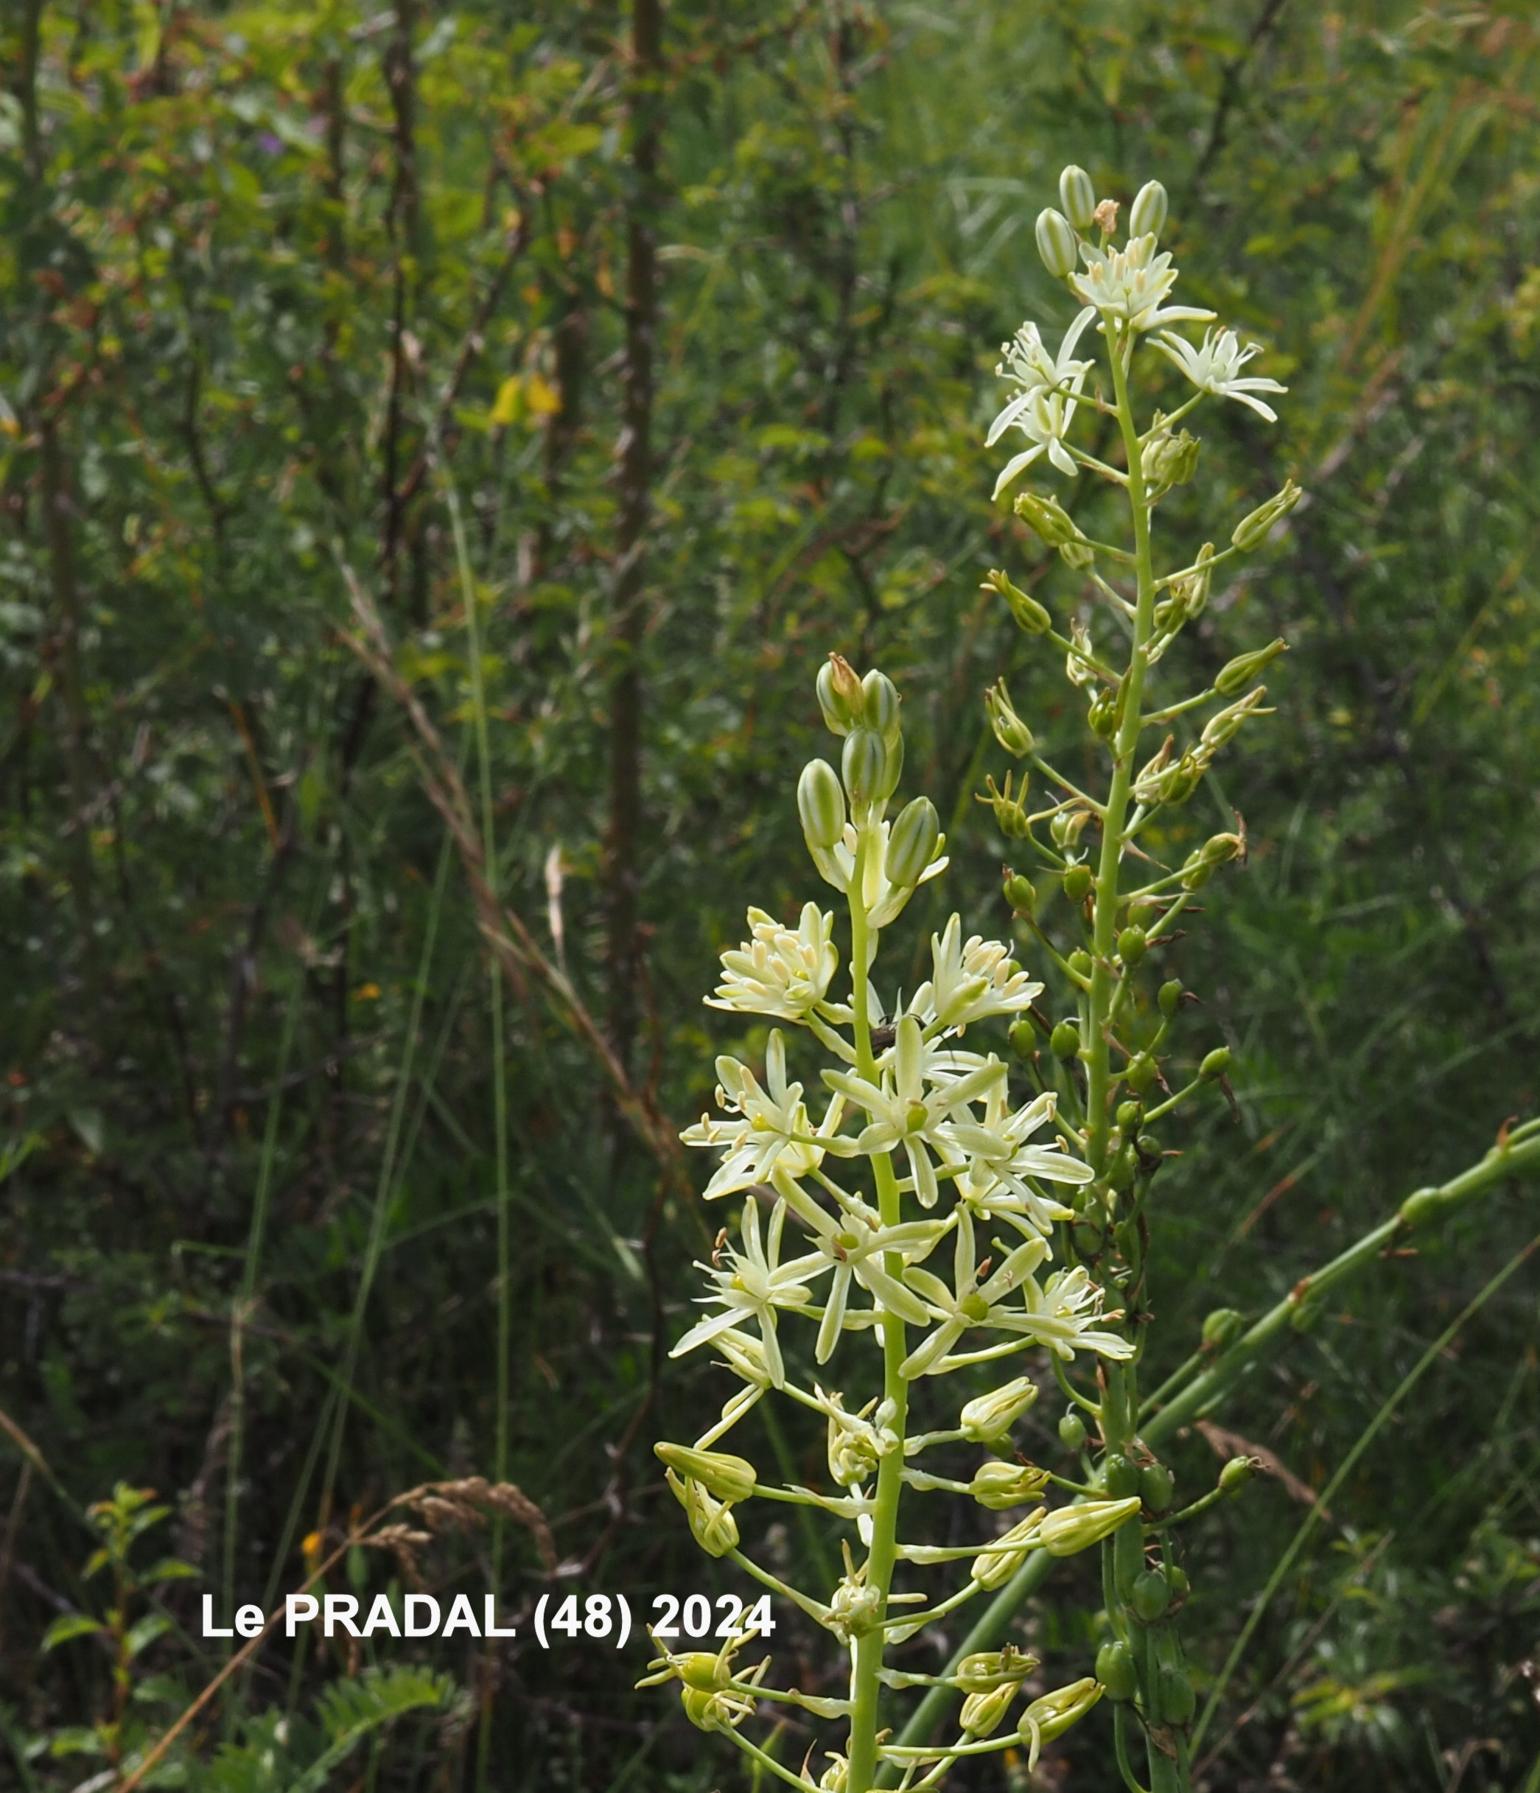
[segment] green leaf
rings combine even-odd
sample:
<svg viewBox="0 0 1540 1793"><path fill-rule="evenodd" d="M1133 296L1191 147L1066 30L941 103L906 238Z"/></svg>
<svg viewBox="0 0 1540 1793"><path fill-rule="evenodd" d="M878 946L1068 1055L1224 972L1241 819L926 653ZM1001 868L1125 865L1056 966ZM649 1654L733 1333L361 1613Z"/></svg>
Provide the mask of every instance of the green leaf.
<svg viewBox="0 0 1540 1793"><path fill-rule="evenodd" d="M84 1613L63 1614L52 1622L45 1633L40 1648L46 1652L73 1638L96 1634L105 1630L103 1623L98 1619Z"/></svg>
<svg viewBox="0 0 1540 1793"><path fill-rule="evenodd" d="M142 1618L131 1627L124 1639L124 1653L130 1659L134 1658L173 1627L169 1617L158 1613L151 1613Z"/></svg>

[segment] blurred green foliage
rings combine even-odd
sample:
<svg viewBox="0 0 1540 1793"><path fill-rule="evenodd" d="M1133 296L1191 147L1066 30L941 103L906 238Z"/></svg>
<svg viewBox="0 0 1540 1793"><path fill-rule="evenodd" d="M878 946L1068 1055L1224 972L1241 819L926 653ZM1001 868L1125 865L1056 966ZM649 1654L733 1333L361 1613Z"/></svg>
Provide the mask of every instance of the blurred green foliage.
<svg viewBox="0 0 1540 1793"><path fill-rule="evenodd" d="M646 965L628 1076L646 1113L682 1123L709 1100L712 1053L759 1043L697 1004L749 901L786 913L815 891L790 792L815 737L812 673L831 647L893 675L957 859L942 900L997 929L999 844L971 796L994 757L979 694L999 672L1050 744L1063 687L978 581L995 564L1066 614L1083 594L989 496L994 344L1052 304L1030 223L1066 159L1125 197L1149 174L1166 182L1187 293L1245 327L1292 389L1277 429L1212 406L1200 475L1161 514L1178 538L1298 477L1310 493L1265 569L1219 588L1190 653L1197 673L1281 632L1293 647L1193 841L1244 812L1252 855L1167 957L1206 1005L1186 1044L1235 1046L1237 1114L1203 1113L1165 1190L1152 1297L1172 1369L1215 1304L1254 1310L1540 1102L1536 489L1540 481L1540 41L1528 6L1094 0L1036 6L676 3L664 18L659 202L632 180L628 11L609 4L182 5L173 0L15 0L0 23L0 787L8 1006L5 1039L3 1738L8 1785L63 1789L152 1734L221 1664L196 1602L276 1604L360 1518L412 1483L493 1470L499 1287L512 1315L506 1473L551 1520L569 1588L691 1592L702 1576L644 1445L720 1397L710 1369L662 1364L712 1225L623 1119L561 987L529 975L506 989L509 1261L498 1264L491 1037L483 933L400 698L409 691L472 779L477 713L489 721L497 887L588 1015L606 1014L605 884L636 876ZM1540 1523L1535 1280L1520 1274L1476 1319L1343 1488L1229 1688L1206 1771L1212 1785L1533 1790ZM688 1731L627 1692L634 1659L582 1640L545 1652L518 1646L278 1644L239 1674L167 1757L162 1785L452 1787L705 1789ZM1305 1508L1426 1343L1533 1230L1533 1204L1508 1191L1358 1288L1238 1397L1225 1422L1288 1469L1204 1528L1191 1547L1190 1647L1212 1674ZM628 225L659 246L653 458L644 564L642 811L631 864L605 852ZM199 1573L151 1591L158 1625L125 1675L88 1626L39 1649L59 1614L97 1615L86 1505L116 1485L159 1490L168 1550ZM449 1592L490 1585L525 1631L542 1570L525 1531L436 1543L423 1572ZM1046 1647L1087 1656L1073 1576L1026 1618ZM399 688L360 665L349 573L381 616ZM1066 1745L1074 1785L1115 1785L1092 1723ZM1198 1490L1226 1448L1191 1437L1177 1466ZM374 1592L404 1570L354 1551L353 1581ZM774 1449L820 1473L818 1439L774 1439ZM468 592L483 649L481 701L466 647ZM449 497L465 517L468 580L456 566Z"/></svg>

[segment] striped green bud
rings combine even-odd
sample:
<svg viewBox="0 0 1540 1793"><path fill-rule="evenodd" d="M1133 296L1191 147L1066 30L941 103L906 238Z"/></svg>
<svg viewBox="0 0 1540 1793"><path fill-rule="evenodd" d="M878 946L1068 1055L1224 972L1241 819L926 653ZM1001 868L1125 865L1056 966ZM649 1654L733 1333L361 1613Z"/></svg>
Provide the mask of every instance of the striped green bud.
<svg viewBox="0 0 1540 1793"><path fill-rule="evenodd" d="M1045 208L1038 216L1035 228L1036 242L1039 254L1047 271L1054 277L1060 279L1067 277L1076 267L1076 239L1074 230L1063 214L1052 208Z"/></svg>
<svg viewBox="0 0 1540 1793"><path fill-rule="evenodd" d="M880 734L864 726L857 726L846 735L842 756L842 778L853 811L860 812L868 811L881 800L887 771L888 754Z"/></svg>
<svg viewBox="0 0 1540 1793"><path fill-rule="evenodd" d="M1043 1743L1052 1741L1063 1734L1096 1705L1102 1696L1103 1688L1096 1679L1086 1677L1035 1700L1028 1706L1020 1722L1020 1728L1030 1733L1034 1730Z"/></svg>
<svg viewBox="0 0 1540 1793"><path fill-rule="evenodd" d="M1017 1685L1039 1666L1040 1658L1008 1644L1000 1650L975 1652L961 1658L952 1676L959 1688L966 1693L987 1692L1006 1685Z"/></svg>
<svg viewBox="0 0 1540 1793"><path fill-rule="evenodd" d="M1017 515L1031 527L1048 547L1059 548L1068 543L1084 540L1082 533L1069 514L1056 498L1027 490L1016 496L1013 507Z"/></svg>
<svg viewBox="0 0 1540 1793"><path fill-rule="evenodd" d="M971 1399L963 1406L959 1418L959 1428L972 1442L992 1444L1004 1437L1017 1419L1032 1407L1040 1393L1036 1384L1030 1377L1019 1377L984 1395Z"/></svg>
<svg viewBox="0 0 1540 1793"><path fill-rule="evenodd" d="M970 1566L970 1578L983 1589L992 1591L1003 1585L1020 1566L1028 1551L1038 1546L1038 1526L1045 1516L1048 1509L1040 1508L1004 1533L991 1548L975 1557Z"/></svg>
<svg viewBox="0 0 1540 1793"><path fill-rule="evenodd" d="M745 1459L731 1454L694 1448L667 1442L654 1444L654 1452L665 1465L682 1476L692 1479L720 1499L735 1502L744 1500L751 1494L757 1478L754 1466Z"/></svg>
<svg viewBox="0 0 1540 1793"><path fill-rule="evenodd" d="M839 653L831 653L828 660L819 670L815 684L816 693L825 724L836 735L843 736L862 719L862 688L860 678Z"/></svg>
<svg viewBox="0 0 1540 1793"><path fill-rule="evenodd" d="M798 811L805 839L810 848L828 850L840 841L846 822L846 802L839 778L826 760L814 759L805 766L799 780L797 792Z"/></svg>
<svg viewBox="0 0 1540 1793"><path fill-rule="evenodd" d="M1146 183L1139 191L1131 205L1128 216L1128 231L1131 238L1149 235L1158 237L1166 221L1168 209L1167 192L1159 181L1152 180Z"/></svg>
<svg viewBox="0 0 1540 1793"><path fill-rule="evenodd" d="M865 676L861 683L862 695L861 719L867 727L875 731L890 745L897 739L900 729L900 696L891 679L874 667Z"/></svg>
<svg viewBox="0 0 1540 1793"><path fill-rule="evenodd" d="M885 868L888 879L895 887L908 888L916 886L935 858L940 839L939 821L934 805L928 797L920 796L912 800L899 814L893 824L889 839Z"/></svg>
<svg viewBox="0 0 1540 1793"><path fill-rule="evenodd" d="M1093 185L1088 174L1076 164L1064 167L1059 180L1059 192L1063 210L1072 226L1079 232L1089 231L1095 219L1097 201Z"/></svg>
<svg viewBox="0 0 1540 1793"><path fill-rule="evenodd" d="M1075 1554L1100 1542L1138 1513L1141 1503L1137 1494L1121 1500L1089 1500L1051 1512L1041 1521L1040 1542L1050 1555L1061 1557Z"/></svg>
<svg viewBox="0 0 1540 1793"><path fill-rule="evenodd" d="M965 1734L974 1737L987 1737L997 1730L1020 1690L1017 1682L1008 1682L990 1690L972 1693L965 1698L960 1717L960 1727Z"/></svg>
<svg viewBox="0 0 1540 1793"><path fill-rule="evenodd" d="M970 1493L979 1504L991 1510L1003 1510L1024 1504L1039 1497L1047 1485L1048 1472L1035 1466L993 1461L981 1466L970 1483Z"/></svg>

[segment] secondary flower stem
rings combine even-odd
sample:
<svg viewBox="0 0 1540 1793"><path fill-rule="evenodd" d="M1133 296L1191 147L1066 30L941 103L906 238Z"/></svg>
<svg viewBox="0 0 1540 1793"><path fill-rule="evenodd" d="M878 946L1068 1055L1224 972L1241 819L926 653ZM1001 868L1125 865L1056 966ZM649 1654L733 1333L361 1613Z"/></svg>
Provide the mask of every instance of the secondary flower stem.
<svg viewBox="0 0 1540 1793"><path fill-rule="evenodd" d="M872 1524L872 1540L866 1564L866 1586L878 1594L877 1624L854 1640L851 1689L852 1711L848 1756L850 1793L865 1793L876 1784L880 1684L885 1638L882 1626L895 1562L902 1480L908 1387L899 1370L908 1353L905 1324L897 1314L884 1310L880 1321L884 1368L884 1400L892 1406L887 1425L897 1437L898 1445L880 1460ZM869 834L863 826L848 894L851 923L851 969L857 1074L876 1084L880 1081L871 1039L869 953L871 937L864 896ZM872 1159L882 1225L897 1226L901 1220L901 1199L890 1155L882 1152ZM885 1271L901 1281L905 1262L899 1252L884 1253Z"/></svg>

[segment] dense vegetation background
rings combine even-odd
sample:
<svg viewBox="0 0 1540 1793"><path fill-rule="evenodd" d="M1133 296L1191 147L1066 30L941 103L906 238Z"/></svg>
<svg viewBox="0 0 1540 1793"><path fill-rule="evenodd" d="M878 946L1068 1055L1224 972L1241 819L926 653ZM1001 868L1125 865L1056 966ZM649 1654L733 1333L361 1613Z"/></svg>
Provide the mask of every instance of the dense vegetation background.
<svg viewBox="0 0 1540 1793"><path fill-rule="evenodd" d="M996 758L979 695L998 671L1049 733L1063 685L977 582L996 563L1068 612L1081 593L989 496L995 347L1025 315L1062 315L1032 250L1031 220L1070 159L1123 199L1152 174L1166 181L1187 295L1242 323L1292 390L1277 428L1212 405L1202 466L1168 528L1239 513L1295 474L1311 493L1259 572L1219 592L1190 651L1198 667L1285 633L1274 720L1248 732L1203 832L1243 810L1254 850L1171 957L1206 1005L1184 1049L1234 1043L1238 1115L1200 1111L1166 1190L1153 1295L1173 1368L1215 1304L1257 1311L1421 1186L1457 1172L1540 1100L1536 499L1540 470L1540 40L1527 5L1100 0L946 4L179 4L172 0L12 0L0 22L0 743L6 1003L0 1558L0 1783L108 1788L225 1661L197 1614L277 1602L363 1517L415 1482L477 1473L516 1483L539 1511L419 1551L427 1586L500 1594L524 1630L538 1592L713 1587L647 1450L721 1395L709 1365L665 1363L710 1226L671 1134L709 1101L712 1055L761 1037L698 1003L749 902L788 913L813 894L790 791L815 737L812 673L832 647L899 680L924 788L956 830L946 900L997 931L1000 844L970 795ZM1522 1270L1460 1331L1330 1498L1226 1688L1203 1771L1213 1787L1540 1789L1534 1641L1540 1626L1540 1336L1533 1273ZM644 1656L581 1639L544 1651L518 1643L273 1644L230 1680L167 1754L163 1785L702 1791L737 1772L658 1695L627 1692ZM1211 1678L1325 1483L1440 1330L1535 1231L1534 1187L1493 1193L1417 1256L1378 1265L1236 1396L1225 1422L1283 1466L1192 1542L1191 1649ZM1069 1574L1028 1621L1073 1674L1091 1649ZM1095 1716L1038 1773L1042 1786L1114 1787ZM327 1582L376 1592L405 1569L385 1552L352 1552ZM152 1506L86 1517L117 1485L158 1491ZM1176 1466L1201 1488L1216 1447L1193 1434ZM818 1476L819 1439L774 1445Z"/></svg>

